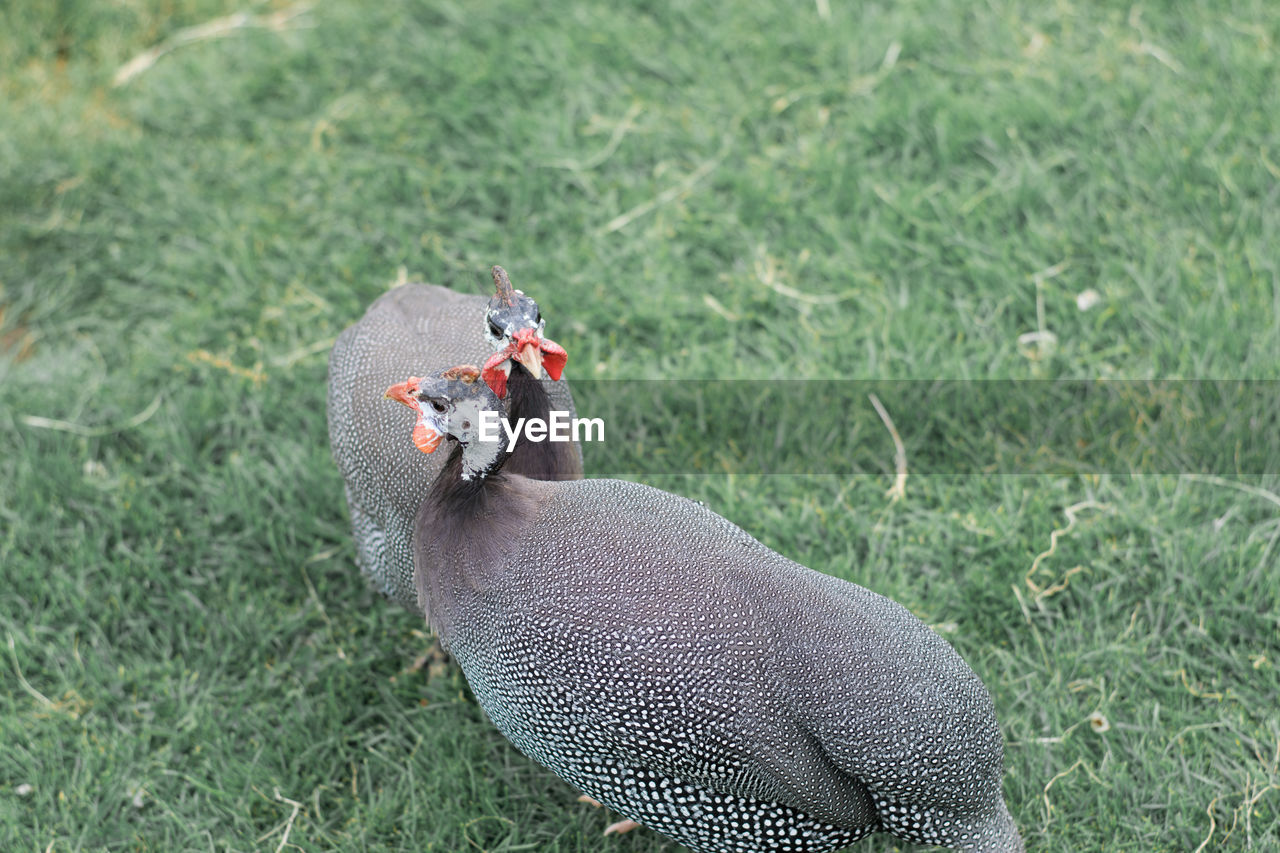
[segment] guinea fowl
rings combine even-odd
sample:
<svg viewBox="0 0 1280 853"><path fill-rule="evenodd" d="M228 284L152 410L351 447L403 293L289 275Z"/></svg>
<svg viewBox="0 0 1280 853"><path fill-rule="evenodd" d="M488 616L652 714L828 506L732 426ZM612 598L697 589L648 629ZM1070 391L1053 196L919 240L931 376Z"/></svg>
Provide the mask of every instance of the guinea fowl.
<svg viewBox="0 0 1280 853"><path fill-rule="evenodd" d="M332 454L342 474L352 522L358 565L389 597L413 610L416 606L411 538L414 518L423 499L443 467L443 460L418 453L411 444L393 439L403 427L405 415L382 400L386 386L416 369L441 369L461 361L483 361L499 393L506 393L511 412L527 417L545 417L549 409L575 411L567 382L558 381L566 359L564 349L542 337L543 321L536 302L512 287L506 272L496 265L492 270L496 294L490 299L427 284L405 284L386 293L373 303L359 322L347 328L335 343L329 360L328 421ZM521 443L510 463L513 470L540 479L570 479L582 477L581 455L575 443Z"/></svg>
<svg viewBox="0 0 1280 853"><path fill-rule="evenodd" d="M416 519L414 545L419 603L447 649L458 661L484 711L517 748L596 800L700 853L835 850L879 830L907 841L989 851L1020 851L1023 844L1002 797L1002 743L990 696L981 681L950 646L898 603L851 583L810 570L773 552L733 524L694 502L644 485L616 480L536 481L511 472L503 443L480 440L481 413L503 408L474 367L459 367L391 386L386 395L414 408L420 447L431 451L447 437L457 443Z"/></svg>

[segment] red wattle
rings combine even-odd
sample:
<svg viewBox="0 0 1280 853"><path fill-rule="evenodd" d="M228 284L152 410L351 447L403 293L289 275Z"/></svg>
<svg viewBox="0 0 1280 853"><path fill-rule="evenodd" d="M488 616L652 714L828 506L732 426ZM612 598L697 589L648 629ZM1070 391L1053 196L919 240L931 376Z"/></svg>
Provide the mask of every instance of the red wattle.
<svg viewBox="0 0 1280 853"><path fill-rule="evenodd" d="M440 447L440 442L444 441L444 436L427 426L425 421L419 420L413 427L413 446L425 453L434 452L436 447Z"/></svg>
<svg viewBox="0 0 1280 853"><path fill-rule="evenodd" d="M420 417L413 431L413 441L416 447L423 452L429 454L435 451L443 439L443 435L431 428Z"/></svg>
<svg viewBox="0 0 1280 853"><path fill-rule="evenodd" d="M502 366L511 356L512 347L508 346L505 350L495 353L486 361L481 373L482 378L499 399L505 398L509 368L503 371Z"/></svg>
<svg viewBox="0 0 1280 853"><path fill-rule="evenodd" d="M559 345L553 341L544 338L541 342L542 362L542 367L552 379L558 381L567 362L567 352Z"/></svg>

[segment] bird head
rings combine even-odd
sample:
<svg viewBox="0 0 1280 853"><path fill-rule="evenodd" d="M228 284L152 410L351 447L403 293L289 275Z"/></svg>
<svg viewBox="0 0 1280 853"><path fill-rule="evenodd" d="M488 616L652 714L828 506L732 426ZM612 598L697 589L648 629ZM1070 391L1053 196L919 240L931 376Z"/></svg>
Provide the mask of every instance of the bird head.
<svg viewBox="0 0 1280 853"><path fill-rule="evenodd" d="M496 292L486 307L486 336L496 351L486 362L482 371L484 381L500 399L505 397L507 381L513 369L526 371L535 379L540 379L544 370L554 380L559 380L567 358L565 350L554 342L542 336L544 324L537 302L513 288L506 273L501 266L493 266L492 271Z"/></svg>
<svg viewBox="0 0 1280 853"><path fill-rule="evenodd" d="M483 412L496 412L499 417L505 417L505 409L500 399L481 379L479 369L468 364L437 372L425 378L412 377L387 389L385 396L407 406L416 413L417 418L412 435L414 445L423 452L430 454L436 450L445 438L450 438L462 445L462 478L483 477L495 468L503 454L503 440L481 441L481 418Z"/></svg>

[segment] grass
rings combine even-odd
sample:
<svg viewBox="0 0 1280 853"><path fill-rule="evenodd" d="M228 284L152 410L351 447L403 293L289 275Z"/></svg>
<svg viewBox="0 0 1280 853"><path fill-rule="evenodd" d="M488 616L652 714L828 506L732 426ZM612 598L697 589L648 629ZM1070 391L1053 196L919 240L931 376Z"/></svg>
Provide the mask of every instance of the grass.
<svg viewBox="0 0 1280 853"><path fill-rule="evenodd" d="M1263 1L1183 5L962 3L818 4L640 4L332 0L275 26L250 26L177 48L119 88L112 75L140 52L238 8L228 0L65 1L0 9L0 634L0 847L6 850L280 850L348 850L674 850L650 832L600 839L610 816L575 804L574 792L520 756L486 722L454 669L430 680L407 667L429 642L415 618L389 607L359 578L324 424L325 353L334 336L400 274L477 291L495 261L538 298L577 378L1061 379L1090 377L1276 379L1280 362L1279 13ZM704 501L786 555L896 597L945 634L990 686L1007 740L1006 796L1031 850L1266 850L1280 846L1280 511L1277 476L1112 473L909 477L903 501L887 502L888 476L676 476L668 459L699 452L699 435L674 432L640 478ZM258 25L284 5L255 5ZM892 849L884 835L854 849Z"/></svg>

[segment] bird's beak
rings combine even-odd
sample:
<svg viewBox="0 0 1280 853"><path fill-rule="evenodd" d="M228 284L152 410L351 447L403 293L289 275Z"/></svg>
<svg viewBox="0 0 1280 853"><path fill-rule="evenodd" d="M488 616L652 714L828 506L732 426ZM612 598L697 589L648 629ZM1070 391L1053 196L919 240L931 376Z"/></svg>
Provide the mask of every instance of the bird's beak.
<svg viewBox="0 0 1280 853"><path fill-rule="evenodd" d="M416 377L411 377L406 381L390 386L385 393L385 398L394 400L416 411L419 409L416 396L422 378Z"/></svg>
<svg viewBox="0 0 1280 853"><path fill-rule="evenodd" d="M517 331L509 344L502 350L495 353L487 360L481 373L483 379L500 399L505 398L507 381L509 377L512 361L520 362L535 379L540 379L544 371L553 380L559 380L567 360L567 352L553 341L542 337L535 328L527 328Z"/></svg>
<svg viewBox="0 0 1280 853"><path fill-rule="evenodd" d="M535 379L540 379L542 374L543 360L541 349L542 340L536 329L522 329L516 333L513 343L514 351L511 357L522 364Z"/></svg>

